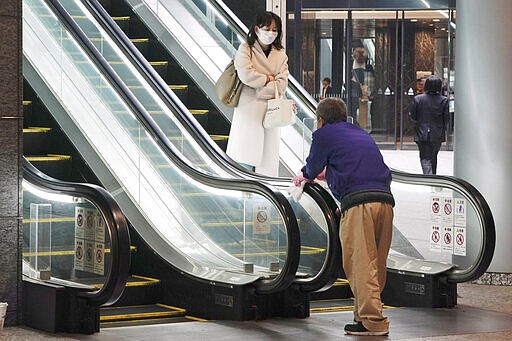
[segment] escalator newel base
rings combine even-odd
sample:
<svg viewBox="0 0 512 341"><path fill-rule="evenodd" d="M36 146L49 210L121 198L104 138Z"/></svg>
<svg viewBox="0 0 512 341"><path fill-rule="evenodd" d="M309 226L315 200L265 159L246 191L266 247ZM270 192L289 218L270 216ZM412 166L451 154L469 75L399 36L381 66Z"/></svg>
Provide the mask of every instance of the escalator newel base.
<svg viewBox="0 0 512 341"><path fill-rule="evenodd" d="M72 288L39 281L30 279L23 279L23 324L33 328L53 333L65 332L68 333L91 334L99 331L100 316L99 307L91 306L87 304L87 300L78 296L81 289Z"/></svg>
<svg viewBox="0 0 512 341"><path fill-rule="evenodd" d="M382 294L382 300L384 304L397 307L417 307L440 308L449 308L454 307L457 303L457 288L456 283L450 283L446 281L446 276L442 274L431 275L427 274L409 273L398 271L393 271L388 268L386 286Z"/></svg>

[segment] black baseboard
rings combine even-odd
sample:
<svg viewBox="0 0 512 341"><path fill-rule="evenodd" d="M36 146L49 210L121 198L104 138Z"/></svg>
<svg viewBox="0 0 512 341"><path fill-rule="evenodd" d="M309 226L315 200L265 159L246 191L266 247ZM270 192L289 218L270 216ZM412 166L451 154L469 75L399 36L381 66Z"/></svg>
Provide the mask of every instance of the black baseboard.
<svg viewBox="0 0 512 341"><path fill-rule="evenodd" d="M393 271L387 271L387 281L386 286L382 294L382 299L384 304L392 306L413 307L446 308L454 307L457 303L457 287L455 283L448 283L445 276L439 275L404 273Z"/></svg>
<svg viewBox="0 0 512 341"><path fill-rule="evenodd" d="M53 333L64 332L70 333L91 334L99 331L99 308L88 305L87 300L78 296L82 289L71 288L44 282L28 279L23 279L23 324L33 328Z"/></svg>

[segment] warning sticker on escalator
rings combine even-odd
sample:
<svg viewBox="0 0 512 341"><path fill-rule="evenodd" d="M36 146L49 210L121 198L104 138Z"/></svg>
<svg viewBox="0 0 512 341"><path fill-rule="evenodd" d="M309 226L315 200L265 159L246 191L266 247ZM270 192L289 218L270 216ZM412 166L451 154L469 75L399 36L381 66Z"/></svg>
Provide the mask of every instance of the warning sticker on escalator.
<svg viewBox="0 0 512 341"><path fill-rule="evenodd" d="M464 199L455 199L455 206L454 225L456 226L465 227L466 225L466 200Z"/></svg>
<svg viewBox="0 0 512 341"><path fill-rule="evenodd" d="M441 230L440 226L433 225L431 226L430 235L430 250L436 252L440 252L441 250Z"/></svg>
<svg viewBox="0 0 512 341"><path fill-rule="evenodd" d="M253 211L253 235L268 234L271 232L270 209L266 204L255 204Z"/></svg>
<svg viewBox="0 0 512 341"><path fill-rule="evenodd" d="M442 236L441 240L442 244L442 248L441 248L443 253L453 254L453 227L451 226L444 226L442 232Z"/></svg>
<svg viewBox="0 0 512 341"><path fill-rule="evenodd" d="M462 227L454 227L454 240L455 238L454 246L454 250L453 254L455 255L462 256L466 256L466 228Z"/></svg>

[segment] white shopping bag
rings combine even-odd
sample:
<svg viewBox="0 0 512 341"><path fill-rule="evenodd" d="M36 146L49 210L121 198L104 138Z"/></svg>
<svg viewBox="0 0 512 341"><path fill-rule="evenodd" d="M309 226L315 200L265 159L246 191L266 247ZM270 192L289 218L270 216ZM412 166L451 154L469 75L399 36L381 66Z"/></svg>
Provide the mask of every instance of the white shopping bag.
<svg viewBox="0 0 512 341"><path fill-rule="evenodd" d="M264 117L263 124L263 128L277 128L287 126L295 123L296 117L294 102L291 100L284 97L278 90L277 82L274 82L275 92L275 98L268 101L267 111Z"/></svg>

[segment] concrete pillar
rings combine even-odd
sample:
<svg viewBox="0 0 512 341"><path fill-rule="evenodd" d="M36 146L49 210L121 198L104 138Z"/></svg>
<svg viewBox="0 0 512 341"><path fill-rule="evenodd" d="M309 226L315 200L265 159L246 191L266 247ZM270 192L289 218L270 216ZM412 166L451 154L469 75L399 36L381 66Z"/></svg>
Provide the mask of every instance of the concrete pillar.
<svg viewBox="0 0 512 341"><path fill-rule="evenodd" d="M5 325L13 325L20 322L21 312L21 263L22 241L22 223L20 218L22 214L22 193L21 186L22 176L21 167L22 145L22 71L21 67L22 55L22 17L22 0L3 0L0 9L0 139L0 301L9 303Z"/></svg>
<svg viewBox="0 0 512 341"><path fill-rule="evenodd" d="M462 0L457 2L456 67L455 141L454 165L455 176L468 180L482 193L489 203L495 219L496 227L496 247L493 260L488 271L512 273L512 208L512 97L511 92L512 70L512 37L510 33L512 29L512 0Z"/></svg>

